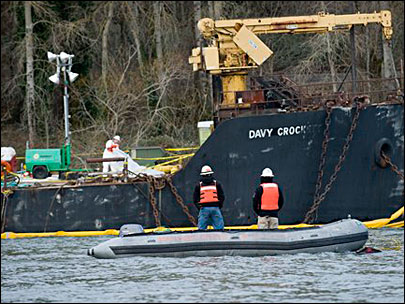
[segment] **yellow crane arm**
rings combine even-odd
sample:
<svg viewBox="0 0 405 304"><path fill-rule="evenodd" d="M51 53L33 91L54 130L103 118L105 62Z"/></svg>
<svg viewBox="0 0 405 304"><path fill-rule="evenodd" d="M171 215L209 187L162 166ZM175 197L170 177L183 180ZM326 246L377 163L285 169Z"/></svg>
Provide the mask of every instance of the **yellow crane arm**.
<svg viewBox="0 0 405 304"><path fill-rule="evenodd" d="M362 25L366 26L370 23L380 23L383 27L383 32L387 40L391 38L392 34L391 15L390 11L385 10L378 12L363 14L359 13L355 14L338 15L321 12L316 15L304 16L281 17L254 19L244 19L222 20L214 21L208 18L201 19L198 24L198 28L205 39L210 39L214 34L218 34L222 38L221 36L227 36L231 37L237 34L238 29L238 25L244 25L255 34L286 33L296 34L299 33L319 33L330 32L340 30L349 30L352 25Z"/></svg>
<svg viewBox="0 0 405 304"><path fill-rule="evenodd" d="M378 13L335 15L321 12L316 15L304 16L282 17L251 19L213 20L209 18L205 18L200 20L197 25L202 35L208 41L208 47L200 48L193 48L192 54L189 58L189 63L193 65L193 71L205 70L213 74L219 74L241 72L245 72L249 69L254 68L261 64L274 53L256 36L262 34L285 33L293 34L308 33L321 33L348 30L354 25L367 25L371 23L379 23L383 28L383 33L386 39L391 39L393 31L391 21L391 15L390 11L384 10Z"/></svg>

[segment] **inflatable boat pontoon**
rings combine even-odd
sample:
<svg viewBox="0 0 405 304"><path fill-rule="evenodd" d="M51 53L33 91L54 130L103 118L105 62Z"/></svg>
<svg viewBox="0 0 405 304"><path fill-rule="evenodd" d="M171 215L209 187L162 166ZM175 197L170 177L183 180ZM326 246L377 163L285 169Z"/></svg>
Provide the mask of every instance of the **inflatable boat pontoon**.
<svg viewBox="0 0 405 304"><path fill-rule="evenodd" d="M255 256L274 255L290 253L309 253L331 251L338 252L355 251L363 247L368 239L368 230L360 221L353 219L345 219L333 223L306 228L295 228L270 230L254 229L242 229L179 231L171 231L144 233L142 226L134 224L125 225L121 227L119 236L104 242L88 250L86 254L99 258L114 258L134 256L186 257L191 256L219 256L228 255Z"/></svg>

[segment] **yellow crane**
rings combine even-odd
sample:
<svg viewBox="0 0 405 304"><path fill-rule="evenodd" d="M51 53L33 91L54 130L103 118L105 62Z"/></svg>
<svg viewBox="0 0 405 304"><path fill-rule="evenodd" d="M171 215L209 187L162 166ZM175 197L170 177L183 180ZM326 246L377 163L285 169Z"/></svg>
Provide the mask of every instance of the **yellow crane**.
<svg viewBox="0 0 405 304"><path fill-rule="evenodd" d="M378 23L382 26L384 36L387 40L391 39L393 32L390 11L383 10L379 12L338 15L321 12L316 15L266 18L248 19L216 20L206 18L200 19L197 25L202 36L207 42L208 46L193 48L188 62L193 65L193 72L202 70L211 74L220 76L224 94L222 104L227 105L236 104L234 91L246 91L246 76L249 70L256 68L265 62L273 53L256 35L281 33L292 34L333 32L350 30L355 25L362 25L366 26L371 23Z"/></svg>

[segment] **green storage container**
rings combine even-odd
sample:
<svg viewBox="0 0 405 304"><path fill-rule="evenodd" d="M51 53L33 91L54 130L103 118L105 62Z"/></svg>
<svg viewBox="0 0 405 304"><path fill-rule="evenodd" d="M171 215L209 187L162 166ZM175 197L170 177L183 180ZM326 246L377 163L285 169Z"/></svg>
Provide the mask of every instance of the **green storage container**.
<svg viewBox="0 0 405 304"><path fill-rule="evenodd" d="M162 160L152 160L136 159L139 158L159 158L167 156L167 154L165 150L160 147L156 146L152 147L136 147L131 150L131 158L140 165L145 166L152 166L158 163L162 163Z"/></svg>
<svg viewBox="0 0 405 304"><path fill-rule="evenodd" d="M65 167L63 163L62 154L62 149L26 149L26 168L28 171L32 171L34 166L46 166L48 169L48 171L54 171L63 169Z"/></svg>

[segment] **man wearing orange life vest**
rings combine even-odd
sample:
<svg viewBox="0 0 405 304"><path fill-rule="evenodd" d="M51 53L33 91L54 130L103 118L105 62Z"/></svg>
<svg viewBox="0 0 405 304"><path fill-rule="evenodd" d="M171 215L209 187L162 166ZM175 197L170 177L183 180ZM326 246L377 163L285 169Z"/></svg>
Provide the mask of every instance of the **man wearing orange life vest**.
<svg viewBox="0 0 405 304"><path fill-rule="evenodd" d="M210 166L206 165L202 167L200 175L201 177L200 181L195 187L193 197L194 203L199 210L198 223L198 229L207 229L207 225L212 225L214 229L224 229L224 222L221 210L225 198L223 189L220 183L214 179L212 170Z"/></svg>
<svg viewBox="0 0 405 304"><path fill-rule="evenodd" d="M112 153L117 149L119 149L120 140L120 136L116 135L116 137L115 135L111 141L111 139L106 142L106 144L105 149L103 154L103 158L110 158L117 157ZM111 171L111 167L110 169L111 162L103 162L103 172L109 172Z"/></svg>
<svg viewBox="0 0 405 304"><path fill-rule="evenodd" d="M279 221L278 220L278 211L282 208L284 201L283 195L279 185L273 182L274 174L270 168L266 168L262 171L261 180L261 184L256 190L253 196L253 208L255 212L258 216L258 229L277 229Z"/></svg>

